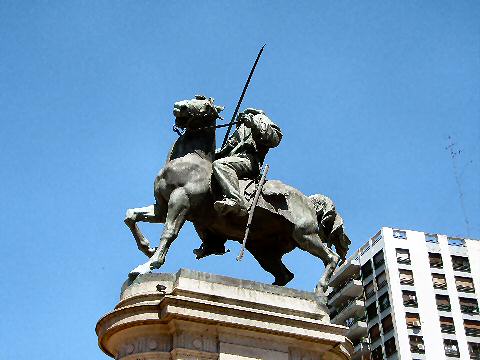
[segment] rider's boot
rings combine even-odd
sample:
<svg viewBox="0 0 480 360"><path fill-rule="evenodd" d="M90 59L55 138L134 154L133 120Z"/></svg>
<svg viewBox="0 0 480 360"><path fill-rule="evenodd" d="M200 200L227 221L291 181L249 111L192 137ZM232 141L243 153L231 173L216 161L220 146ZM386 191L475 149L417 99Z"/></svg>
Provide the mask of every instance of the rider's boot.
<svg viewBox="0 0 480 360"><path fill-rule="evenodd" d="M240 216L246 216L248 213L248 205L246 202L242 202L242 203L231 198L225 198L222 200L214 202L214 208L219 215L223 216L230 213Z"/></svg>

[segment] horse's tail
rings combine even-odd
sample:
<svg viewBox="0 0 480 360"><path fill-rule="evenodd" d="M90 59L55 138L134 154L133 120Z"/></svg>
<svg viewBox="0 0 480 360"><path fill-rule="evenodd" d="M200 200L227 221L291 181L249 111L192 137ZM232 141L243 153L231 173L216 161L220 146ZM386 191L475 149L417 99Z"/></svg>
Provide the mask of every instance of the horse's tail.
<svg viewBox="0 0 480 360"><path fill-rule="evenodd" d="M324 234L327 241L327 245L331 248L334 244L337 254L342 258L340 259L345 260L351 241L345 232L343 219L337 212L333 201L327 196L320 194L315 194L308 197L310 198L315 208L319 228L319 232Z"/></svg>

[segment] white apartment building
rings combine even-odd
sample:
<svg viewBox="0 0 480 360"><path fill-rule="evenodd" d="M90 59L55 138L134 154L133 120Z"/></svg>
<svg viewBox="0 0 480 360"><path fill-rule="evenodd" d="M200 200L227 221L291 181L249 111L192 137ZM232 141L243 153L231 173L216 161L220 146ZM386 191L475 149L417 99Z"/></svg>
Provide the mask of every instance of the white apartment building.
<svg viewBox="0 0 480 360"><path fill-rule="evenodd" d="M330 316L333 323L349 326L350 330L348 335L354 344L356 352L352 360L363 359L439 360L444 359L480 359L480 315L478 305L480 301L480 241L452 237L415 231L395 229L384 227L337 269L331 280L328 304L331 312Z"/></svg>

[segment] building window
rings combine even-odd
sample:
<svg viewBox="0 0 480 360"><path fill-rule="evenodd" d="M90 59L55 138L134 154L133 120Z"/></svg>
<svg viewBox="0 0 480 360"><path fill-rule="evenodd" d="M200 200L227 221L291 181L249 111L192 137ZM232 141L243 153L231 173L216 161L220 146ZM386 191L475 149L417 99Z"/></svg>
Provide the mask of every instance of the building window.
<svg viewBox="0 0 480 360"><path fill-rule="evenodd" d="M395 340L395 338L393 337L389 339L384 343L385 353L388 358L389 357L397 352Z"/></svg>
<svg viewBox="0 0 480 360"><path fill-rule="evenodd" d="M384 271L376 277L377 291L378 291L387 285L387 281L385 272Z"/></svg>
<svg viewBox="0 0 480 360"><path fill-rule="evenodd" d="M390 307L390 305L388 293L386 293L381 296L380 296L378 300L380 312L382 312L388 308Z"/></svg>
<svg viewBox="0 0 480 360"><path fill-rule="evenodd" d="M403 285L410 285L410 286L414 285L414 283L413 272L410 270L400 269L399 271L399 275L400 283Z"/></svg>
<svg viewBox="0 0 480 360"><path fill-rule="evenodd" d="M461 312L465 314L475 315L479 314L479 309L478 304L476 299L468 298L464 298L460 297L459 300L460 304Z"/></svg>
<svg viewBox="0 0 480 360"><path fill-rule="evenodd" d="M420 315L416 313L408 313L407 311L406 316L406 322L407 328L414 329L419 329L421 328Z"/></svg>
<svg viewBox="0 0 480 360"><path fill-rule="evenodd" d="M454 270L458 271L469 272L471 271L470 266L469 260L467 257L459 256L452 256L452 265Z"/></svg>
<svg viewBox="0 0 480 360"><path fill-rule="evenodd" d="M462 277L455 276L455 281L457 290L461 292L472 293L475 291L473 282L472 278Z"/></svg>
<svg viewBox="0 0 480 360"><path fill-rule="evenodd" d="M469 342L468 345L469 349L470 359L480 359L480 343L473 343Z"/></svg>
<svg viewBox="0 0 480 360"><path fill-rule="evenodd" d="M381 320L382 326L382 330L384 335L386 334L393 329L393 325L392 316L389 314Z"/></svg>
<svg viewBox="0 0 480 360"><path fill-rule="evenodd" d="M425 353L425 349L423 339L421 336L415 336L411 335L413 336L409 336L410 345L410 349L412 353L418 353L423 354Z"/></svg>
<svg viewBox="0 0 480 360"><path fill-rule="evenodd" d="M432 275L433 283L433 287L436 289L441 289L445 290L447 289L447 285L445 275L443 274L439 274L433 273Z"/></svg>
<svg viewBox="0 0 480 360"><path fill-rule="evenodd" d="M396 249L397 262L400 264L411 264L411 262L409 250L405 249Z"/></svg>
<svg viewBox="0 0 480 360"><path fill-rule="evenodd" d="M365 294L365 298L368 299L374 295L375 293L374 285L373 280L367 284L364 289Z"/></svg>
<svg viewBox="0 0 480 360"><path fill-rule="evenodd" d="M380 331L379 324L376 324L370 328L369 331L370 340L372 344L377 340L380 338Z"/></svg>
<svg viewBox="0 0 480 360"><path fill-rule="evenodd" d="M413 291L409 291L403 290L405 291L402 291L403 302L404 306L409 307L418 307L418 302L416 297L416 293Z"/></svg>
<svg viewBox="0 0 480 360"><path fill-rule="evenodd" d="M382 346L380 344L379 346L375 348L372 352L372 360L383 360Z"/></svg>
<svg viewBox="0 0 480 360"><path fill-rule="evenodd" d="M459 349L458 348L458 343L456 340L450 339L444 339L444 345L445 355L452 357L460 357Z"/></svg>
<svg viewBox="0 0 480 360"><path fill-rule="evenodd" d="M465 246L465 240L463 239L458 238L454 238L448 237L447 239L448 245L455 246Z"/></svg>
<svg viewBox="0 0 480 360"><path fill-rule="evenodd" d="M405 231L399 230L393 230L393 236L394 238L403 239L407 239L407 236Z"/></svg>
<svg viewBox="0 0 480 360"><path fill-rule="evenodd" d="M361 268L362 278L364 279L371 275L373 271L373 268L370 260L368 260Z"/></svg>
<svg viewBox="0 0 480 360"><path fill-rule="evenodd" d="M478 337L480 337L480 321L470 320L464 320L464 324L465 332L467 336Z"/></svg>
<svg viewBox="0 0 480 360"><path fill-rule="evenodd" d="M446 295L436 295L436 299L437 309L440 311L451 311L451 307L449 297Z"/></svg>
<svg viewBox="0 0 480 360"><path fill-rule="evenodd" d="M433 268L443 268L443 261L441 255L442 254L434 253L428 253L429 257L430 267Z"/></svg>
<svg viewBox="0 0 480 360"><path fill-rule="evenodd" d="M369 322L377 316L377 310L376 303L374 302L368 306L366 310L367 316L367 318Z"/></svg>
<svg viewBox="0 0 480 360"><path fill-rule="evenodd" d="M425 234L425 238L426 242L433 243L438 243L438 236L434 234Z"/></svg>
<svg viewBox="0 0 480 360"><path fill-rule="evenodd" d="M454 334L455 332L455 328L453 320L453 318L447 317L440 317L440 322L441 332L444 333Z"/></svg>
<svg viewBox="0 0 480 360"><path fill-rule="evenodd" d="M376 270L384 264L384 255L383 250L381 250L376 254L374 255L373 260L374 266Z"/></svg>

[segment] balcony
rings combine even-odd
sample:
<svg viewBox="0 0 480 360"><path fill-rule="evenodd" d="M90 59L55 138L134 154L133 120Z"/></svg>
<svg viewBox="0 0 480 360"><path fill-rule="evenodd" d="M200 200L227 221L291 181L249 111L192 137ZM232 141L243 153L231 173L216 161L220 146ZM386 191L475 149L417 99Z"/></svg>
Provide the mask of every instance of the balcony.
<svg viewBox="0 0 480 360"><path fill-rule="evenodd" d="M336 269L330 281L329 286L333 288L337 288L341 285L349 281L350 279L359 277L360 269L359 260L355 258L351 258L343 263L340 267Z"/></svg>
<svg viewBox="0 0 480 360"><path fill-rule="evenodd" d="M404 306L409 307L418 307L418 302L416 298L417 297L405 297L404 296L403 301Z"/></svg>
<svg viewBox="0 0 480 360"><path fill-rule="evenodd" d="M412 321L407 323L407 327L408 329L417 330L421 329L421 325L420 321Z"/></svg>
<svg viewBox="0 0 480 360"><path fill-rule="evenodd" d="M425 353L425 348L423 344L414 344L410 343L410 350L412 353L423 354Z"/></svg>
<svg viewBox="0 0 480 360"><path fill-rule="evenodd" d="M335 324L344 324L347 319L351 317L360 317L364 315L365 309L365 302L361 299L353 299L348 302L336 310L331 314L331 322Z"/></svg>
<svg viewBox="0 0 480 360"><path fill-rule="evenodd" d="M383 257L379 259L374 259L374 261L373 261L375 269L378 270L383 264L384 266L384 259Z"/></svg>
<svg viewBox="0 0 480 360"><path fill-rule="evenodd" d="M437 309L440 311L447 311L447 312L451 311L451 305L449 304L437 304Z"/></svg>
<svg viewBox="0 0 480 360"><path fill-rule="evenodd" d="M359 277L347 278L343 283L339 284L337 288L333 289L329 295L328 294L329 305L334 306L338 304L346 297L355 298L361 295L363 291L362 281L357 278Z"/></svg>
<svg viewBox="0 0 480 360"><path fill-rule="evenodd" d="M397 257L397 263L399 264L410 265L411 263L411 259L406 257Z"/></svg>
<svg viewBox="0 0 480 360"><path fill-rule="evenodd" d="M373 289L369 290L369 291L365 293L365 298L366 300L370 299L374 294L375 296L375 289Z"/></svg>
<svg viewBox="0 0 480 360"><path fill-rule="evenodd" d="M470 266L471 265L463 263L457 264L453 263L453 265L452 266L455 271L469 272L471 271Z"/></svg>
<svg viewBox="0 0 480 360"><path fill-rule="evenodd" d="M433 268L443 268L443 262L441 261L430 261L430 267Z"/></svg>
<svg viewBox="0 0 480 360"><path fill-rule="evenodd" d="M459 353L458 349L452 348L445 348L445 355L451 357L460 357L460 353Z"/></svg>
<svg viewBox="0 0 480 360"><path fill-rule="evenodd" d="M434 289L447 290L447 283L445 282L434 282L433 285Z"/></svg>
<svg viewBox="0 0 480 360"><path fill-rule="evenodd" d="M378 291L385 287L387 284L388 283L386 279L377 284L377 291Z"/></svg>
<svg viewBox="0 0 480 360"><path fill-rule="evenodd" d="M358 360L362 359L369 358L370 352L370 348L369 344L368 339L362 339L359 343L354 346L354 353L352 357L352 360Z"/></svg>
<svg viewBox="0 0 480 360"><path fill-rule="evenodd" d="M367 325L365 316L360 318L357 318L352 321L350 325L349 326L347 321L347 327L348 325L349 329L346 336L351 340L354 341L359 338L363 337L367 335Z"/></svg>
<svg viewBox="0 0 480 360"><path fill-rule="evenodd" d="M476 360L480 359L480 343L473 342L469 342L468 345L469 349L470 359L474 359Z"/></svg>
<svg viewBox="0 0 480 360"><path fill-rule="evenodd" d="M463 314L473 315L477 315L479 314L479 310L478 306L470 305L462 305L461 303L460 307Z"/></svg>
<svg viewBox="0 0 480 360"><path fill-rule="evenodd" d="M443 333L454 334L455 332L455 326L452 324L441 324L441 332Z"/></svg>
<svg viewBox="0 0 480 360"><path fill-rule="evenodd" d="M465 327L465 334L468 336L476 337L480 337L480 328L471 328Z"/></svg>
<svg viewBox="0 0 480 360"><path fill-rule="evenodd" d="M456 285L457 291L461 292L470 293L474 293L475 291L474 287L469 285Z"/></svg>
<svg viewBox="0 0 480 360"><path fill-rule="evenodd" d="M412 278L402 278L404 279L400 279L400 284L405 285L413 286L414 284L414 279Z"/></svg>

